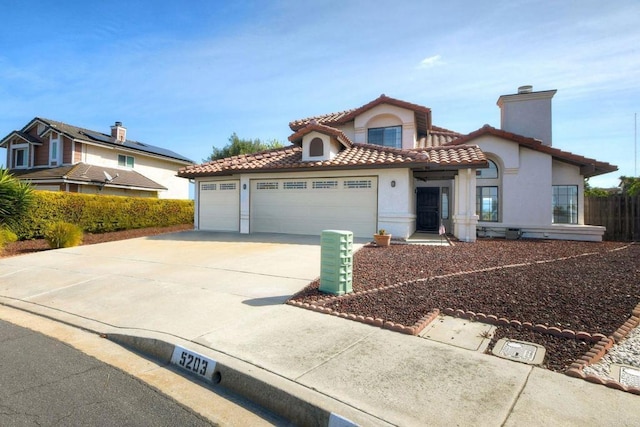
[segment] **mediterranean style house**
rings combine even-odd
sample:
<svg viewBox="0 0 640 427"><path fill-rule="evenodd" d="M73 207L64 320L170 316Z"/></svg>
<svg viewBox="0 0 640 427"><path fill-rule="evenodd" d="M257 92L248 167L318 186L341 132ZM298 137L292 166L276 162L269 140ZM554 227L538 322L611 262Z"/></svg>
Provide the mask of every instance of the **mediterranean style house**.
<svg viewBox="0 0 640 427"><path fill-rule="evenodd" d="M521 86L516 94L500 96L497 103L501 111L501 129L487 126L465 135L433 125L430 108L383 95L359 108L292 121L289 125L293 133L289 138L292 146L252 154L236 156L181 168L177 175L195 180L195 225L197 229L250 233L265 232L319 235L325 229L351 230L356 237L371 237L380 228L400 239L409 238L415 231L437 233L443 228L462 241L471 242L482 236L564 239L600 241L604 232L604 227L585 225L583 211L584 179L617 170L615 166L552 147L551 102L555 90L534 92L530 86Z"/></svg>
<svg viewBox="0 0 640 427"><path fill-rule="evenodd" d="M36 117L19 131L13 131L0 141L0 147L7 149L6 166L15 177L32 183L35 189L93 194L180 199L189 199L189 181L176 176L177 170L194 162L172 151L144 143L128 140L126 136L126 129L121 122L115 122L110 134L106 134L47 119Z"/></svg>

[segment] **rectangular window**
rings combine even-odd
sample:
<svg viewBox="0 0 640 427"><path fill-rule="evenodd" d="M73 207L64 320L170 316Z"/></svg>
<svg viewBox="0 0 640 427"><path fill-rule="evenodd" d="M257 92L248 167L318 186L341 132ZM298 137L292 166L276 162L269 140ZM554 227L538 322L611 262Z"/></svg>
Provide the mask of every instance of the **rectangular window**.
<svg viewBox="0 0 640 427"><path fill-rule="evenodd" d="M27 149L25 148L22 148L18 149L13 149L13 167L16 168L23 168L27 167Z"/></svg>
<svg viewBox="0 0 640 427"><path fill-rule="evenodd" d="M371 188L372 184L371 180L345 180L343 184L344 188L347 189L352 189Z"/></svg>
<svg viewBox="0 0 640 427"><path fill-rule="evenodd" d="M553 186L552 204L553 214L553 223L574 224L578 224L578 186Z"/></svg>
<svg viewBox="0 0 640 427"><path fill-rule="evenodd" d="M445 220L449 218L449 188L447 187L442 187L441 190L441 218Z"/></svg>
<svg viewBox="0 0 640 427"><path fill-rule="evenodd" d="M498 200L498 187L492 186L486 186L484 187L476 187L476 211L479 216L480 221L498 222L498 215L499 209Z"/></svg>
<svg viewBox="0 0 640 427"><path fill-rule="evenodd" d="M315 189L333 189L338 187L338 182L336 181L330 180L332 181L313 181L312 188Z"/></svg>
<svg viewBox="0 0 640 427"><path fill-rule="evenodd" d="M216 190L217 186L215 183L213 183L203 184L205 183L201 184L201 190L206 191L211 191Z"/></svg>
<svg viewBox="0 0 640 427"><path fill-rule="evenodd" d="M288 190L302 189L306 189L307 187L307 182L303 181L295 181L291 182L284 182L283 185L283 189Z"/></svg>
<svg viewBox="0 0 640 427"><path fill-rule="evenodd" d="M368 143L378 145L389 147L398 148L402 148L402 126L391 126L393 127L372 128L368 129Z"/></svg>
<svg viewBox="0 0 640 427"><path fill-rule="evenodd" d="M257 189L260 190L277 190L279 186L278 187L278 182L261 182L257 183Z"/></svg>
<svg viewBox="0 0 640 427"><path fill-rule="evenodd" d="M124 167L133 168L134 166L134 157L132 156L118 155L118 165Z"/></svg>
<svg viewBox="0 0 640 427"><path fill-rule="evenodd" d="M236 190L236 183L221 183L219 186L219 187L221 191L226 190Z"/></svg>

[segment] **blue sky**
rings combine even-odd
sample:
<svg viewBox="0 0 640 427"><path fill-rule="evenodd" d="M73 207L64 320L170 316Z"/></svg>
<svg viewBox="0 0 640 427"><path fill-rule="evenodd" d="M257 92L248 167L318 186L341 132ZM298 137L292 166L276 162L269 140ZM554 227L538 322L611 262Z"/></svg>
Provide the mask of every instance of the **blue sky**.
<svg viewBox="0 0 640 427"><path fill-rule="evenodd" d="M558 148L618 165L619 171L590 180L593 186L616 186L619 176L635 174L634 113L640 113L640 2L633 0L606 2L600 0L550 1L515 0L486 2L456 1L216 1L61 1L4 0L0 8L3 21L0 31L0 132L3 136L40 116L107 133L114 121L123 121L129 138L168 148L199 162L212 152L212 146L223 147L234 131L242 138L276 139L286 144L291 120L360 106L383 94L432 108L433 124L468 134L486 123L499 128L498 96L515 93L518 86L529 84L536 90L558 89L553 101L553 143Z"/></svg>

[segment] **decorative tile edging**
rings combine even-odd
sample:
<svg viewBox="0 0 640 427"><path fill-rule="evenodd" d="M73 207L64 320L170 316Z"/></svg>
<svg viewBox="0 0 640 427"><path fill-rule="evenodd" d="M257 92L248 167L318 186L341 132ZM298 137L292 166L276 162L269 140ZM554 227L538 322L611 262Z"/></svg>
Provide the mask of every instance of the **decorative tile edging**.
<svg viewBox="0 0 640 427"><path fill-rule="evenodd" d="M541 333L547 334L561 338L576 339L592 342L596 342L605 337L605 335L598 333L593 334L583 331L575 331L568 329L562 329L555 327L542 324L534 324L530 322L521 322L517 320L512 320L501 317L500 318L494 315L487 315L483 313L477 313L460 309L444 308L443 314L458 317L490 324L497 326L506 326L519 327Z"/></svg>
<svg viewBox="0 0 640 427"><path fill-rule="evenodd" d="M598 376L590 374L585 374L583 370L586 366L593 364L599 361L614 344L620 342L628 335L631 330L640 325L640 302L632 311L632 316L609 337L602 337L587 353L571 364L569 368L564 373L571 377L583 379L592 383L604 385L611 388L640 395L640 388L625 385L615 380L604 379Z"/></svg>
<svg viewBox="0 0 640 427"><path fill-rule="evenodd" d="M323 306L315 304L305 303L289 300L287 304L317 312L331 315L367 324L385 329L410 335L417 335L429 324L438 317L440 313L440 309L433 309L417 321L411 326L407 326L380 318L375 318L368 316L356 315L352 313L339 312ZM324 304L329 301L323 300ZM334 299L339 299L339 296Z"/></svg>

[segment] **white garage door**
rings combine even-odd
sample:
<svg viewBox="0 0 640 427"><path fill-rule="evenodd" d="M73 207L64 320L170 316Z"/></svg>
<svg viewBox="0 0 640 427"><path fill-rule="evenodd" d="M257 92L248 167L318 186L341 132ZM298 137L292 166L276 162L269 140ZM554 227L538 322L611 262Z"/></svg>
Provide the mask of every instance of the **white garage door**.
<svg viewBox="0 0 640 427"><path fill-rule="evenodd" d="M200 182L199 187L199 195L198 228L201 230L224 231L239 231L239 181L235 180L223 181Z"/></svg>
<svg viewBox="0 0 640 427"><path fill-rule="evenodd" d="M359 237L369 237L375 232L377 223L377 177L342 177L338 178L294 179L251 180L251 207L250 224L251 232L269 232L293 234L307 234L320 235L322 230L331 229L349 230Z"/></svg>

